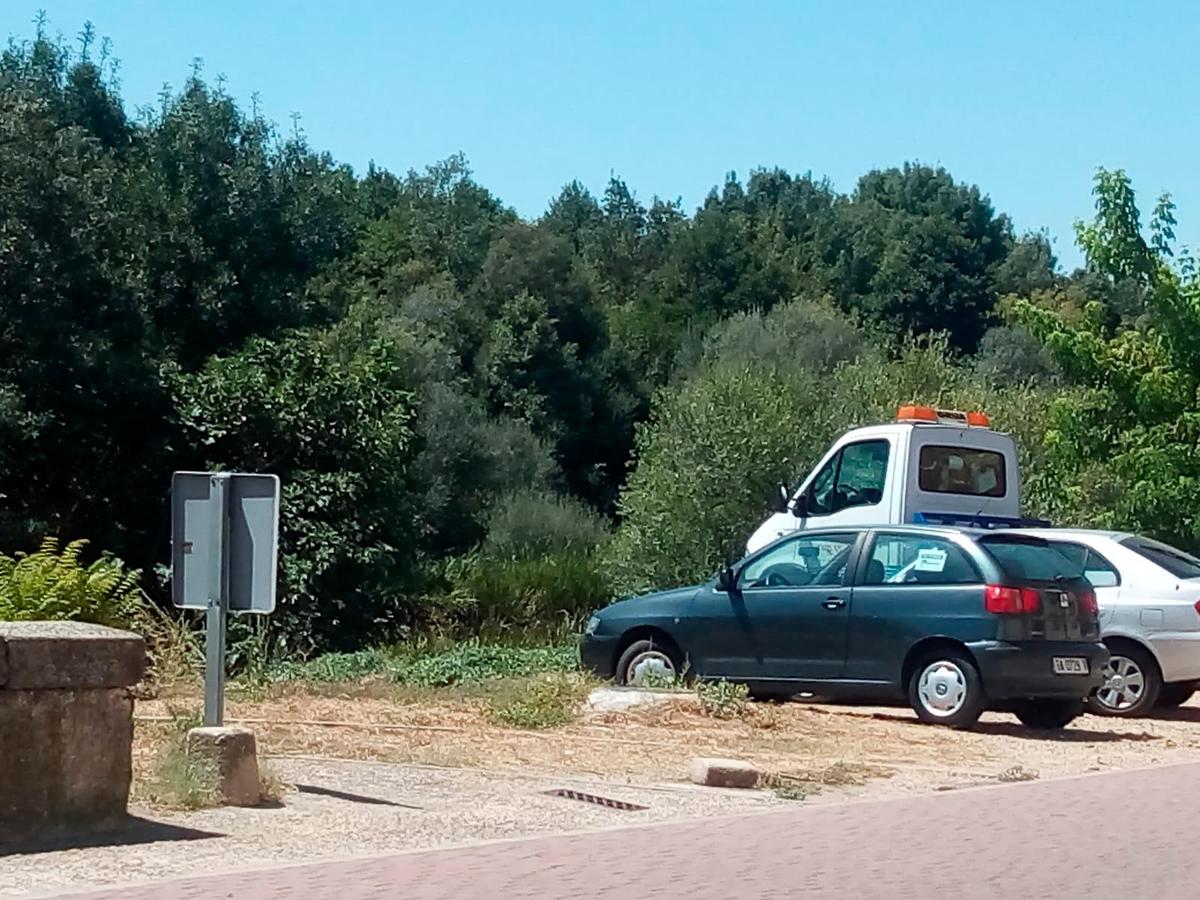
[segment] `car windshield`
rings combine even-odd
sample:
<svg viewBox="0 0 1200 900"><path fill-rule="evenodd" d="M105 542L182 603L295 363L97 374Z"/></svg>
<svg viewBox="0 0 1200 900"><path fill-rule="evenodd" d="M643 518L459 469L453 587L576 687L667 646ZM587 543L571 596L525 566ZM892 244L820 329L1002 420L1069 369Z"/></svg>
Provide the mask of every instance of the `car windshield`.
<svg viewBox="0 0 1200 900"><path fill-rule="evenodd" d="M1200 559L1168 545L1147 538L1137 537L1130 537L1119 541L1124 546L1168 572L1173 576L1180 579L1200 579Z"/></svg>
<svg viewBox="0 0 1200 900"><path fill-rule="evenodd" d="M1039 539L1006 535L984 537L979 540L979 544L998 564L1007 577L1018 580L1051 581L1083 578L1082 560L1072 558L1053 544Z"/></svg>

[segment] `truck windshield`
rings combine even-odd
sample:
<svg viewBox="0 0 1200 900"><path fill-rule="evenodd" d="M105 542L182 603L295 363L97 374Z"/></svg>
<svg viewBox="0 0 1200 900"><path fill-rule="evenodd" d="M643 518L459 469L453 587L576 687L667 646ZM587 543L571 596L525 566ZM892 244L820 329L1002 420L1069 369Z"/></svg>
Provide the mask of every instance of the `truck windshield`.
<svg viewBox="0 0 1200 900"><path fill-rule="evenodd" d="M1001 452L957 446L927 445L920 448L918 485L922 491L937 493L948 493L982 497L1004 497L1006 492L1005 460Z"/></svg>
<svg viewBox="0 0 1200 900"><path fill-rule="evenodd" d="M1169 572L1173 576L1180 579L1200 579L1200 560L1171 546L1147 538L1130 537L1119 541L1124 546Z"/></svg>
<svg viewBox="0 0 1200 900"><path fill-rule="evenodd" d="M1049 581L1083 578L1083 567L1080 560L1072 558L1052 544L1041 539L1004 535L982 537L977 543L995 560L1007 577L1017 580Z"/></svg>

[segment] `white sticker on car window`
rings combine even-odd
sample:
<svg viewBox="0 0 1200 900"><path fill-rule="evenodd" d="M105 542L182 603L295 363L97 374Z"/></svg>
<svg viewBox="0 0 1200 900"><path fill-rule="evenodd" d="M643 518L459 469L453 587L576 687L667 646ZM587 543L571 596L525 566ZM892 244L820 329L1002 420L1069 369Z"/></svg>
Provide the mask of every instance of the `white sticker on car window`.
<svg viewBox="0 0 1200 900"><path fill-rule="evenodd" d="M945 550L934 548L923 548L918 551L918 556L914 567L916 571L941 573L944 569L948 554Z"/></svg>

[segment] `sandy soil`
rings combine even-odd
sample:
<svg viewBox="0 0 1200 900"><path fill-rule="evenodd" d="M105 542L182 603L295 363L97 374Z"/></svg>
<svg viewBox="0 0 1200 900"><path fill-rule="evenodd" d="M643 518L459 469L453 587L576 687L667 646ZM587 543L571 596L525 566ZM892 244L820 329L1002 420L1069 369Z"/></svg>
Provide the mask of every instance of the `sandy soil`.
<svg viewBox="0 0 1200 900"><path fill-rule="evenodd" d="M584 830L650 821L773 809L790 802L830 803L859 798L940 791L1000 782L1039 779L1200 760L1200 705L1191 705L1164 717L1136 721L1085 717L1052 738L1023 729L1011 716L987 715L972 733L921 725L908 709L802 703L752 705L737 719L710 719L691 698L625 712L590 713L568 727L533 732L497 727L488 720L484 698L450 692L413 696L382 687L361 686L345 690L296 688L230 702L228 717L252 724L271 769L291 787L275 808L170 812L134 806L140 819L122 834L0 857L0 895L153 879L201 871L358 855L559 831ZM688 761L695 755L735 756L757 764L777 790L718 791L685 784ZM134 765L144 778L171 724L157 720L196 710L195 697L140 702ZM613 809L545 793L564 787L646 807L640 810Z"/></svg>

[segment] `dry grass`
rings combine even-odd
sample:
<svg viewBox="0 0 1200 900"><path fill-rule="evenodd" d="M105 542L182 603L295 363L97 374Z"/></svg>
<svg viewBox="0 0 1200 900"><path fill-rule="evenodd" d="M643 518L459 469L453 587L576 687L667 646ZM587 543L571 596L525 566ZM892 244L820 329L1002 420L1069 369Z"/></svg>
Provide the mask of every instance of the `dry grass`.
<svg viewBox="0 0 1200 900"><path fill-rule="evenodd" d="M248 724L257 734L261 756L307 756L488 769L532 769L543 773L672 781L683 778L690 758L697 755L742 758L773 775L766 787L798 797L924 792L991 782L1045 778L1200 758L1200 734L1189 721L1119 721L1083 717L1062 735L1048 737L1021 728L1011 716L989 713L972 733L921 725L907 709L825 705L813 703L747 704L739 716L722 720L706 714L696 694L683 694L669 703L606 713L586 712L579 703L585 686L536 688L528 677L437 689L405 687L388 682L269 686L253 695L231 690L227 719ZM174 698L138 702L139 717L197 713L201 706L198 689ZM163 723L138 721L136 748L140 770L163 735Z"/></svg>

